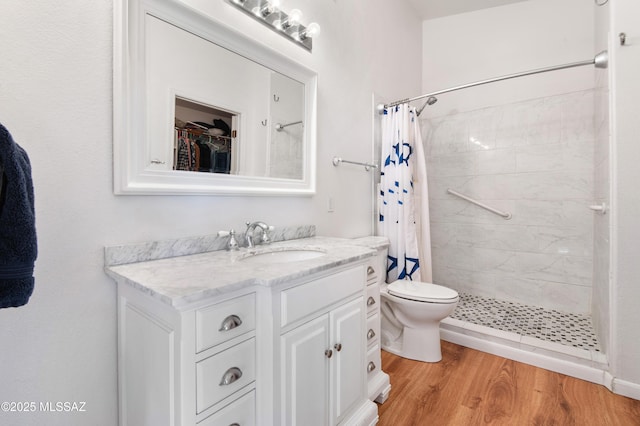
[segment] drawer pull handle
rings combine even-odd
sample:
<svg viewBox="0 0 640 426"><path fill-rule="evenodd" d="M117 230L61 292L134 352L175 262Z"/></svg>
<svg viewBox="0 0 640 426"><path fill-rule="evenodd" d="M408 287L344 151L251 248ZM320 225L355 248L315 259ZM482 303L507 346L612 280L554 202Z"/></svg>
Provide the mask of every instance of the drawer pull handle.
<svg viewBox="0 0 640 426"><path fill-rule="evenodd" d="M367 302L367 306L371 306L375 304L376 302L374 298L370 296L369 298L368 296Z"/></svg>
<svg viewBox="0 0 640 426"><path fill-rule="evenodd" d="M241 325L242 324L242 320L236 315L230 315L224 319L219 330L220 331L228 331L233 329Z"/></svg>
<svg viewBox="0 0 640 426"><path fill-rule="evenodd" d="M240 424L238 423L233 423L228 426L240 426Z"/></svg>
<svg viewBox="0 0 640 426"><path fill-rule="evenodd" d="M225 372L219 385L222 386L230 385L238 380L242 377L242 372L239 368L235 367L232 367Z"/></svg>
<svg viewBox="0 0 640 426"><path fill-rule="evenodd" d="M374 362L369 362L367 368L367 372L369 373L376 369L376 366Z"/></svg>
<svg viewBox="0 0 640 426"><path fill-rule="evenodd" d="M331 349L327 349L326 351L325 349L325 355L327 358L331 358L333 354L333 351Z"/></svg>
<svg viewBox="0 0 640 426"><path fill-rule="evenodd" d="M370 275L374 274L375 272L374 268L370 266L368 266L367 269L367 274Z"/></svg>
<svg viewBox="0 0 640 426"><path fill-rule="evenodd" d="M368 333L367 334L367 339L369 340L376 336L376 334L373 329L369 329Z"/></svg>
<svg viewBox="0 0 640 426"><path fill-rule="evenodd" d="M334 345L335 350L339 352L341 351L342 347L341 343L338 343Z"/></svg>

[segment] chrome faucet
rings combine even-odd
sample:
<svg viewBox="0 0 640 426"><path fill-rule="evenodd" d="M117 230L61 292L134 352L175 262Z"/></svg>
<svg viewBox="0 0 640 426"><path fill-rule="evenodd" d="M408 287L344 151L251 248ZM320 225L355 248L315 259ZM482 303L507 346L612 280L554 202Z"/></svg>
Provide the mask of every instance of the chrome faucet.
<svg viewBox="0 0 640 426"><path fill-rule="evenodd" d="M271 242L268 232L269 232L270 228L266 223L257 221L252 223L246 221L247 228L245 234L246 246L249 248L254 247L255 243L254 242L254 233L256 228L262 229L262 233L261 244L267 244Z"/></svg>

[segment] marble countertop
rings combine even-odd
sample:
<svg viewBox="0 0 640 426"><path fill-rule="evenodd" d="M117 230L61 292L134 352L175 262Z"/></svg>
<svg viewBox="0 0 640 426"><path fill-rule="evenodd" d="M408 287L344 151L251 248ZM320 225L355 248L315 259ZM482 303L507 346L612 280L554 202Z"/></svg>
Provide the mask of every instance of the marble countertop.
<svg viewBox="0 0 640 426"><path fill-rule="evenodd" d="M236 251L221 250L175 257L105 267L106 273L119 282L125 283L173 307L180 308L203 299L257 285L269 287L273 286L374 256L377 249L387 247L387 239L383 237L368 237L356 239L347 239L327 237L313 237L282 241L250 249L257 252L268 251L282 251L287 249L324 251L324 255L311 259L278 263L246 262L241 259L249 254L246 248Z"/></svg>

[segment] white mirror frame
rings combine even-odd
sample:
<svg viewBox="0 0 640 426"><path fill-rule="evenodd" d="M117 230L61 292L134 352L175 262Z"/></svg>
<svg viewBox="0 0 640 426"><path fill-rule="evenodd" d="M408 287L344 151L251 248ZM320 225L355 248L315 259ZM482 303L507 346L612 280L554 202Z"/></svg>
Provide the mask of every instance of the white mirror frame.
<svg viewBox="0 0 640 426"><path fill-rule="evenodd" d="M315 191L317 73L272 50L267 47L175 0L115 0L114 5L114 79L113 83L114 107L113 125L114 151L114 193L121 195L179 195L202 194L238 195L313 195ZM225 48L304 84L304 124L304 153L303 178L299 180L167 170L154 170L151 166L147 144L145 100L146 77L145 60L145 15L151 15Z"/></svg>

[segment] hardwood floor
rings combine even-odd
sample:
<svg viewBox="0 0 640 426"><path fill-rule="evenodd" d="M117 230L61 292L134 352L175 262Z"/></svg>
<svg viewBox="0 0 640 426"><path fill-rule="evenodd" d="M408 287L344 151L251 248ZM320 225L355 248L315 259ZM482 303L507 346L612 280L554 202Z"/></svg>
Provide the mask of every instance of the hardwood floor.
<svg viewBox="0 0 640 426"><path fill-rule="evenodd" d="M389 399L379 407L379 426L442 425L536 425L617 426L640 425L640 401L613 394L606 387L442 341L443 360L439 363L423 363L402 358L383 351L382 356L383 370L390 375L392 388Z"/></svg>

